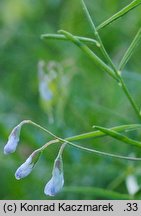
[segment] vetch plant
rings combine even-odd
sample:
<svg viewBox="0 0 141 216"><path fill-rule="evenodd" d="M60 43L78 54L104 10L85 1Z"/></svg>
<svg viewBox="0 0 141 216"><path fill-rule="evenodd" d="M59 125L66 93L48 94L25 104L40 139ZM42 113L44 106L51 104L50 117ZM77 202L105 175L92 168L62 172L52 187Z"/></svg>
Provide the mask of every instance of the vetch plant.
<svg viewBox="0 0 141 216"><path fill-rule="evenodd" d="M33 152L21 166L16 170L15 176L18 180L27 176L31 173L39 158L42 152L47 149L50 145L57 144L61 145L59 152L55 160L51 178L45 186L44 191L45 195L53 196L62 190L64 183L64 176L65 170L63 170L63 166L62 155L64 148L69 145L77 149L93 153L103 157L103 156L135 161L141 161L141 158L125 156L94 150L73 142L78 141L90 138L94 138L98 137L109 136L115 139L125 143L129 145L141 148L141 141L136 140L132 139L121 133L126 131L135 130L141 127L141 124L132 124L122 125L115 127L110 128L102 127L95 125L93 127L93 131L66 138L62 138L54 134L47 129L36 123L32 121L28 120L24 120L18 125L14 128L9 137L8 142L4 148L4 153L7 154L15 152L19 141L20 132L22 124L30 124L42 130L53 137L50 141L46 143L41 147ZM140 5L141 4L141 0L135 0L104 22L97 27L96 27L88 10L83 0L82 1L82 5L87 18L89 24L94 34L94 38L88 38L74 35L69 32L62 30L58 31L59 34L45 34L41 35L41 39L49 39L64 40L69 41L79 47L96 65L110 76L122 89L139 119L141 120L141 115L139 107L130 93L127 86L124 81L122 76L124 68L127 63L130 59L134 52L141 38L141 31L140 27L129 47L123 56L117 68L111 59L104 46L100 36L99 31L108 25L127 13L132 9ZM38 66L40 83L39 86L39 91L42 98L43 99L48 101L52 99L52 93L49 87L50 82L56 78L55 76L51 79L43 72L44 62L39 62ZM129 176L127 180L127 186L129 194L133 195L138 188L138 186L133 178L134 177ZM100 50L107 63L104 62L88 45L89 43L94 44L96 48ZM132 192L130 186L133 181L135 186ZM117 194L109 193L115 198Z"/></svg>

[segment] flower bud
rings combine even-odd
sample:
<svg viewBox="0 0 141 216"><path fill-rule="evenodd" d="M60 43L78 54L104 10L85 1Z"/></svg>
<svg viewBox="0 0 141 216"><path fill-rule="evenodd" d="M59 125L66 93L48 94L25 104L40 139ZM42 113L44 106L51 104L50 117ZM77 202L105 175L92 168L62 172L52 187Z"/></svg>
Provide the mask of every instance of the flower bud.
<svg viewBox="0 0 141 216"><path fill-rule="evenodd" d="M9 154L15 152L19 141L20 132L21 128L22 125L20 124L14 128L9 136L8 141L4 148L4 154Z"/></svg>
<svg viewBox="0 0 141 216"><path fill-rule="evenodd" d="M27 159L17 170L15 174L15 178L18 180L21 180L19 179L24 178L29 175L32 171L35 165L39 159L39 158L41 154L41 152L37 151L39 152L33 152Z"/></svg>
<svg viewBox="0 0 141 216"><path fill-rule="evenodd" d="M58 157L57 157L54 163L54 169L53 167L52 177L48 183L46 185L44 189L44 193L47 195L52 196L56 195L62 188L64 184L63 166L62 157L60 156Z"/></svg>

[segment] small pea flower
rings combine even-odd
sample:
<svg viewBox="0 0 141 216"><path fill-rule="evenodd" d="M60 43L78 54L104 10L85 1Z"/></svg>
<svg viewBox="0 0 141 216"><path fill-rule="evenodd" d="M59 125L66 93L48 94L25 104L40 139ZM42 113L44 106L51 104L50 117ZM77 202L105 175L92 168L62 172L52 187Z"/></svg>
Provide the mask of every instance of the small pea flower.
<svg viewBox="0 0 141 216"><path fill-rule="evenodd" d="M14 128L9 136L8 141L4 148L4 154L7 154L5 155L15 152L19 141L20 132L22 124L17 125L15 128Z"/></svg>
<svg viewBox="0 0 141 216"><path fill-rule="evenodd" d="M32 153L27 159L17 170L15 174L15 178L18 180L19 180L26 177L27 176L31 173L35 165L39 159L40 155L41 155L41 151L36 151Z"/></svg>
<svg viewBox="0 0 141 216"><path fill-rule="evenodd" d="M44 189L44 191L45 195L54 196L61 190L64 184L64 180L63 167L62 157L60 156L58 156L55 161L54 164L53 172L52 173L52 177L48 183L46 185Z"/></svg>

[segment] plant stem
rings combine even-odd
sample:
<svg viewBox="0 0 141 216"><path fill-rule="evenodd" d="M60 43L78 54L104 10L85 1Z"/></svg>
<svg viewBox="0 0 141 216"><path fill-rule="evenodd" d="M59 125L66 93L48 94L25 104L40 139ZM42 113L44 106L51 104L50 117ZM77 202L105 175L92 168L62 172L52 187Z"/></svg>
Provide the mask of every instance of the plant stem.
<svg viewBox="0 0 141 216"><path fill-rule="evenodd" d="M58 156L61 156L62 157L63 152L67 144L66 142L62 144L59 151Z"/></svg>
<svg viewBox="0 0 141 216"><path fill-rule="evenodd" d="M51 135L55 138L56 138L55 140L51 140L51 141L45 144L45 145L35 151L42 151L48 147L49 145L60 142L65 144L64 145L63 147L65 147L66 144L68 144L79 149L94 153L99 155L111 157L127 160L137 161L141 161L141 158L137 158L122 156L114 154L103 152L88 148L75 144L71 142L70 143L71 139L72 138L68 138L64 139L57 136L48 130L41 126L30 120L26 120L26 122L35 126L41 129ZM131 143L130 143L130 144L134 145Z"/></svg>
<svg viewBox="0 0 141 216"><path fill-rule="evenodd" d="M58 140L60 139L60 138L48 130L36 123L30 120L28 120L28 123L33 125L37 127L46 132Z"/></svg>
<svg viewBox="0 0 141 216"><path fill-rule="evenodd" d="M112 66L113 70L109 67L97 56L85 45L82 43L82 39L80 43L79 38L80 37L75 37L71 34L65 31L61 30L58 32L62 32L64 36L66 39L71 41L77 45L80 49L84 51L86 55L90 57L102 70L104 70L112 77L117 81L118 81L124 92L130 102L136 113L139 118L141 119L141 116L140 111L137 105L132 97L129 92L129 91L120 74L115 67L109 56L106 51L103 45L101 40L100 39L101 44L100 46L105 54L105 56L110 65ZM56 39L61 38L63 37L59 35L59 37L53 37ZM92 40L94 39L90 39L88 40ZM95 42L98 43L99 45L99 42ZM51 35L50 38L52 37ZM116 76L114 75L116 74ZM114 73L115 71L115 74Z"/></svg>
<svg viewBox="0 0 141 216"><path fill-rule="evenodd" d="M114 158L122 159L127 160L137 161L141 161L141 158L136 158L123 156L109 153L104 152L93 149L88 148L75 144L71 142L68 142L66 138L66 143L70 144L72 146L82 150L97 154L98 155L102 156L106 156Z"/></svg>
<svg viewBox="0 0 141 216"><path fill-rule="evenodd" d="M79 38L76 38L70 33L63 30L59 30L58 32L64 34L68 40L69 40L75 44L82 50L83 50L85 54L93 60L96 64L98 66L103 70L107 72L111 77L118 81L118 79L114 73L114 71L107 65L93 52L92 51L92 50L88 48L89 47L84 44L85 43L79 42L81 41L77 39Z"/></svg>
<svg viewBox="0 0 141 216"><path fill-rule="evenodd" d="M139 43L141 38L141 28L140 28L134 38L130 45L126 51L123 57L122 58L120 63L118 69L120 72L122 71L124 67L127 63L131 57L135 49Z"/></svg>
<svg viewBox="0 0 141 216"><path fill-rule="evenodd" d="M50 145L55 144L61 142L57 139L53 140L52 140L48 142L40 148L36 150L39 151L37 150L42 151L43 151Z"/></svg>
<svg viewBox="0 0 141 216"><path fill-rule="evenodd" d="M102 53L107 61L113 69L115 71L116 69L112 61L107 52L108 51L106 51L100 36L93 21L87 8L86 5L83 0L81 0L82 2L83 7L87 18L89 23L90 23L90 25L97 40L100 45L99 47Z"/></svg>
<svg viewBox="0 0 141 216"><path fill-rule="evenodd" d="M105 58L110 65L114 71L116 75L123 90L131 104L135 111L138 117L141 119L141 117L139 109L136 104L134 100L129 92L127 87L119 72L118 71L115 66L107 52L104 46L100 36L95 26L94 22L93 22L89 12L83 0L82 1L82 3L88 20L93 30L95 36L100 45L100 47L99 47L101 51L105 57ZM137 35L137 39L140 38L140 30L139 33ZM136 43L136 40L135 41Z"/></svg>
<svg viewBox="0 0 141 216"><path fill-rule="evenodd" d="M129 92L129 91L124 81L120 75L119 75L121 86L125 94L129 100L136 113L140 120L141 120L141 117L140 110L135 101Z"/></svg>
<svg viewBox="0 0 141 216"><path fill-rule="evenodd" d="M105 133L98 130L99 131L95 131L84 133L77 135L67 138L65 138L66 140L71 141L76 141L85 139L101 137L106 136L106 134ZM109 129L117 132L125 131L126 132L132 130L134 130L141 127L141 124L128 124L130 125L126 125L116 126ZM49 134L55 138L57 143L57 139L59 143L58 136L55 135L51 132L38 124L30 120L23 120L19 125L27 124L31 124L35 126Z"/></svg>

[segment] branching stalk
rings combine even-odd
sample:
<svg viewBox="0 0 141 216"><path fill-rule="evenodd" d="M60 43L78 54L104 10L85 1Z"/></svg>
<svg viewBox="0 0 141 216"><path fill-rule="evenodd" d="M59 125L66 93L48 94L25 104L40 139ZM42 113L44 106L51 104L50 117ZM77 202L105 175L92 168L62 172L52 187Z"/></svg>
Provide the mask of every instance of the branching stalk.
<svg viewBox="0 0 141 216"><path fill-rule="evenodd" d="M40 148L35 151L41 151L45 150L48 146L55 143L59 143L60 142L65 144L63 146L62 144L62 149L60 151L62 152L66 145L67 144L68 144L79 149L90 152L103 156L106 156L116 158L127 160L137 161L141 161L141 158L137 158L129 157L113 154L100 151L93 149L88 148L75 144L71 142L71 138L68 138L64 139L57 136L48 130L41 126L30 120L27 120L26 122L35 126L41 129L55 138L55 140L52 140L48 142ZM129 144L136 145L133 142ZM138 147L140 147L139 144ZM104 130L103 132L105 133Z"/></svg>
<svg viewBox="0 0 141 216"><path fill-rule="evenodd" d="M57 32L61 33L66 36L66 38L72 42L76 45L82 50L83 50L83 52L95 62L97 66L98 66L103 70L108 73L111 77L118 81L118 79L115 74L113 70L100 59L92 50L78 39L74 37L71 33L68 32L63 30L60 30Z"/></svg>
<svg viewBox="0 0 141 216"><path fill-rule="evenodd" d="M128 99L130 102L138 117L141 119L141 117L139 109L136 103L133 98L129 92L129 91L124 81L121 76L121 75L117 69L116 68L110 57L107 52L105 48L98 32L95 26L94 22L93 22L88 10L83 0L82 1L82 2L84 9L85 12L88 20L93 30L94 34L95 35L98 42L99 42L101 51L105 57L105 58L108 62L114 71L119 81L119 83ZM135 38L135 39L131 45L131 46L126 55L124 58L125 62L127 60L129 55L131 55L133 49L138 41L140 37L140 30L139 32ZM132 51L131 49L132 47Z"/></svg>

